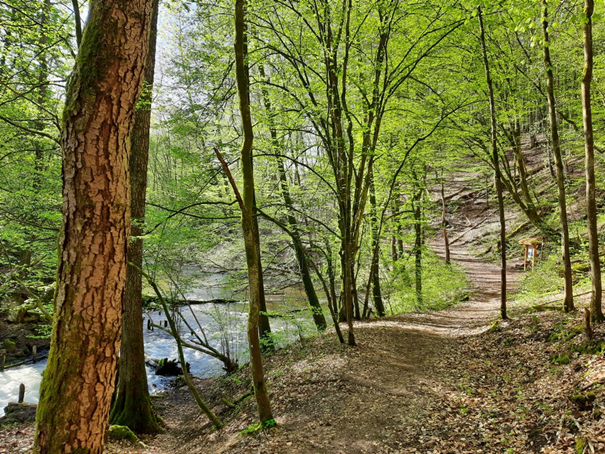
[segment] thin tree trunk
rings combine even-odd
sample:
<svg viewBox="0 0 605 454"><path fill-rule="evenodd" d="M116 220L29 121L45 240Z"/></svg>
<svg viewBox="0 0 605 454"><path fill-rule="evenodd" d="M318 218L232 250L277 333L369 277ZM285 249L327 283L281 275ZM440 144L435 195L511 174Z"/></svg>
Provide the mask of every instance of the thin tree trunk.
<svg viewBox="0 0 605 454"><path fill-rule="evenodd" d="M272 336L269 318L267 312L266 299L264 289L264 280L262 266L260 246L260 236L258 224L258 217L256 209L256 199L254 199L254 214L253 218L254 230L254 235L258 240L257 245L256 243L259 275L259 285L261 289L259 305L260 309L259 314L259 333L261 341L261 348L263 352L273 352L275 349L275 343Z"/></svg>
<svg viewBox="0 0 605 454"><path fill-rule="evenodd" d="M441 223L442 227L444 243L445 255L445 262L448 266L451 262L450 246L447 228L447 218L446 220L447 207L445 195L445 184L442 170L441 181L441 190L442 212Z"/></svg>
<svg viewBox="0 0 605 454"><path fill-rule="evenodd" d="M248 272L250 296L247 332L250 352L250 367L261 424L273 419L263 368L258 327L261 298L264 291L261 285L261 271L259 267L260 260L258 244L259 244L258 232L254 225L254 206L255 194L254 177L252 164L253 130L250 108L249 77L247 58L247 37L245 17L246 0L235 0L235 46L236 76L239 99L239 104L244 136L241 152L241 163L243 175L244 187L242 205L242 225L246 254Z"/></svg>
<svg viewBox="0 0 605 454"><path fill-rule="evenodd" d="M584 129L585 145L586 190L589 251L591 270L592 290L590 308L590 312L593 322L598 323L603 321L604 317L602 311L602 289L597 222L597 213L595 193L594 143L592 119L591 96L591 85L593 70L592 17L594 10L594 0L585 0L585 11L586 17L584 25L584 51L585 63L582 84L583 121Z"/></svg>
<svg viewBox="0 0 605 454"><path fill-rule="evenodd" d="M42 116L44 107L48 97L48 80L49 74L48 61L48 53L46 49L48 38L47 30L49 17L51 10L51 4L50 0L45 0L42 9L40 21L39 58L38 87L38 94L37 98L38 110L38 115ZM41 138L34 138L35 161L33 183L33 188L36 190L40 189L44 170L44 156L43 143ZM44 131L45 127L45 123L41 120L36 120L34 127L37 131Z"/></svg>
<svg viewBox="0 0 605 454"><path fill-rule="evenodd" d="M491 124L491 135L492 157L495 173L495 184L498 202L498 206L500 225L500 234L501 274L501 304L500 311L502 319L507 319L507 302L506 273L506 229L501 175L500 170L497 137L497 122L493 86L487 53L487 49L485 39L485 31L481 7L478 7L478 15L480 27L480 38L489 97Z"/></svg>
<svg viewBox="0 0 605 454"><path fill-rule="evenodd" d="M74 15L75 26L76 38L76 42L78 47L80 46L82 39L82 28L80 12L79 4L79 0L72 0L72 4Z"/></svg>
<svg viewBox="0 0 605 454"><path fill-rule="evenodd" d="M276 156L280 186L282 195L287 212L287 217L291 235L292 243L306 295L311 309L314 322L319 331L324 331L327 326L325 317L319 301L311 275L306 253L301 238L298 222L294 214L293 203L284 163L283 159L279 153L279 144L276 131L272 117L269 117L269 126L273 150ZM264 104L268 115L270 116L272 112L272 108L267 89L263 87L262 91ZM262 63L259 67L259 71L262 78L266 80L266 75Z"/></svg>
<svg viewBox="0 0 605 454"><path fill-rule="evenodd" d="M421 310L423 306L422 269L422 256L423 242L422 238L423 234L422 221L422 189L418 187L415 190L413 198L414 227L415 235L414 251L415 261L415 281L416 303L416 309Z"/></svg>
<svg viewBox="0 0 605 454"><path fill-rule="evenodd" d="M62 148L63 154L63 226L59 248L60 258L55 305L55 319L48 362L41 386L33 453L85 452L92 454L102 453L114 384L122 321L122 298L126 274L126 253L130 227L130 193L128 171L128 142L143 78L145 58L147 54L152 5L151 0L92 0L81 48L89 50L80 52L68 87L63 118Z"/></svg>
<svg viewBox="0 0 605 454"><path fill-rule="evenodd" d="M385 315L385 310L382 295L380 283L380 237L379 239L376 199L374 180L373 173L370 177L370 196L371 210L370 217L372 237L372 257L370 273L371 273L372 289L372 293L377 315L381 317Z"/></svg>
<svg viewBox="0 0 605 454"><path fill-rule="evenodd" d="M184 353L183 346L187 344L182 339L169 307L157 285L152 279L139 268L140 274L145 276L149 284L153 289L161 305L169 326L169 333L175 340L177 347L177 352L184 380L198 406L215 426L219 429L223 427L223 423L212 411L203 400L197 389L191 379Z"/></svg>
<svg viewBox="0 0 605 454"><path fill-rule="evenodd" d="M143 266L143 226L144 222L150 135L152 92L154 81L159 0L153 0L153 9L150 30L149 51L146 60L144 78L144 89L138 101L133 129L130 140L131 144L131 151L129 163L131 190L131 239L128 245L127 255L128 261L123 307L122 343L118 367L118 384L110 415L110 423L127 426L135 433L158 433L160 429L159 421L150 399L145 363L142 306L142 276L140 271Z"/></svg>
<svg viewBox="0 0 605 454"><path fill-rule="evenodd" d="M573 300L573 293L572 272L570 256L568 222L566 208L565 177L564 167L561 153L556 112L556 106L554 94L554 84L553 67L550 56L550 44L548 30L548 19L547 0L542 0L543 16L543 36L544 40L543 51L544 61L547 79L547 92L551 133L552 148L555 159L561 227L562 231L562 257L564 265L564 279L565 295L563 305L564 310L567 312L575 310Z"/></svg>

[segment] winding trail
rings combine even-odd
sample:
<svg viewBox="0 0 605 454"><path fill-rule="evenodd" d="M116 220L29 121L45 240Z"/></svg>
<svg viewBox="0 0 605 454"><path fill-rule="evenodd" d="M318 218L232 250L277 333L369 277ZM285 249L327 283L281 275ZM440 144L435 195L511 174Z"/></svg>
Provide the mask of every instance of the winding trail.
<svg viewBox="0 0 605 454"><path fill-rule="evenodd" d="M359 347L336 352L326 350L315 353L312 347L301 361L279 365L284 376L277 380L270 378L269 385L278 427L256 438L238 436L236 431L245 427L224 430L212 443L197 447L194 440L184 444L178 452L273 453L400 453L426 452L421 448L428 437L438 438L446 447L451 434L425 431L425 422L437 412L443 413L446 395L461 391L441 380L450 372L442 354L459 338L477 334L489 328L491 322L499 317L499 301L500 271L497 265L472 256L467 250L454 248L452 258L466 270L472 287L469 301L443 311L415 313L356 323L356 331ZM518 275L510 272L509 289L516 284ZM438 452L460 452L446 449Z"/></svg>

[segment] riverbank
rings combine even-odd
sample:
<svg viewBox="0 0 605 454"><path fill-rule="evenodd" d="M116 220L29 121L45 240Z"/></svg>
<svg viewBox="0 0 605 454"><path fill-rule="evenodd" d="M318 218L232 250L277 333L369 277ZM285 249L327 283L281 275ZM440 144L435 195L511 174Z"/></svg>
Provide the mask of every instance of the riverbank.
<svg viewBox="0 0 605 454"><path fill-rule="evenodd" d="M162 435L141 438L145 446L128 442L109 442L106 453L144 452L149 453L307 453L322 452L345 453L430 452L485 453L518 452L575 453L578 446L600 452L605 451L605 430L602 417L605 396L601 385L605 379L605 330L602 325L595 328L595 339L588 345L578 327L580 315L548 311L522 315L477 334L444 335L432 332L434 328L452 329L460 313L468 314L468 305L462 305L458 309L409 318L393 317L357 325L359 348L340 346L333 335L317 337L279 351L267 359L266 370L277 427L254 435L241 434L257 420L246 367L230 378L196 380L196 384L215 411L225 421L225 429L216 432L199 412L186 388L175 389L153 399L167 429ZM0 429L0 453L26 452L33 435L33 424ZM234 408L226 406L223 397L235 404Z"/></svg>

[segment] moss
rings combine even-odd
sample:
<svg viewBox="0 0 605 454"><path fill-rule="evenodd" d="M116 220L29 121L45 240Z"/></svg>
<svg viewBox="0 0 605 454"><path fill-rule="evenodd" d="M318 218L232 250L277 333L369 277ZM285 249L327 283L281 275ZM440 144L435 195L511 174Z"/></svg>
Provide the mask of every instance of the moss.
<svg viewBox="0 0 605 454"><path fill-rule="evenodd" d="M6 338L3 342L3 348L9 353L13 353L16 351L17 347L17 346L16 342L12 341L13 340Z"/></svg>
<svg viewBox="0 0 605 454"><path fill-rule="evenodd" d="M580 393L574 395L568 396L569 400L578 406L580 410L585 410L590 408L596 397L595 392L588 392L584 394Z"/></svg>
<svg viewBox="0 0 605 454"><path fill-rule="evenodd" d="M66 100L63 112L63 116L62 120L64 125L81 106L82 101L82 96L86 97L94 92L94 88L95 82L106 63L102 62L109 56L103 51L104 47L99 44L103 36L103 29L102 18L105 14L90 12L89 19L84 30L82 41L79 48L73 73L69 78Z"/></svg>
<svg viewBox="0 0 605 454"><path fill-rule="evenodd" d="M108 428L107 435L110 439L117 440L128 440L134 442L138 442L138 437L133 433L131 429L126 426L117 425L113 425Z"/></svg>
<svg viewBox="0 0 605 454"><path fill-rule="evenodd" d="M582 437L576 437L575 442L575 452L578 454L582 454L588 445L588 443L586 439Z"/></svg>
<svg viewBox="0 0 605 454"><path fill-rule="evenodd" d="M577 352L583 354L596 354L601 355L605 353L605 341L595 342L590 340L590 342L574 345L572 347L572 351Z"/></svg>

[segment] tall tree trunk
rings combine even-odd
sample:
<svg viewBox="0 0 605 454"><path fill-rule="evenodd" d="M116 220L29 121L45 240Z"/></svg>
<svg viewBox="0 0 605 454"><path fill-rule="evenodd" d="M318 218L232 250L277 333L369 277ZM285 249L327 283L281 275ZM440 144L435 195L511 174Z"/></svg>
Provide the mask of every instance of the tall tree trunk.
<svg viewBox="0 0 605 454"><path fill-rule="evenodd" d="M259 286L262 290L260 294L259 307L259 334L261 341L261 348L263 352L273 352L275 349L275 343L271 333L270 321L267 312L266 299L264 289L264 279L262 265L260 245L260 236L258 224L258 217L256 207L256 198L254 198L253 206L254 210L253 222L254 226L254 235L258 240L256 245L258 262L257 266L259 271Z"/></svg>
<svg viewBox="0 0 605 454"><path fill-rule="evenodd" d="M594 10L594 0L585 0L585 10L586 17L584 25L584 51L585 63L582 84L583 121L585 140L586 195L587 203L587 214L589 249L591 269L592 290L590 308L590 312L593 322L600 322L604 320L602 309L602 289L597 222L597 214L595 194L594 143L592 119L591 96L591 85L593 70L592 17Z"/></svg>
<svg viewBox="0 0 605 454"><path fill-rule="evenodd" d="M370 183L370 195L371 211L370 216L372 239L372 257L370 273L371 273L372 289L373 300L377 315L381 317L385 315L384 303L382 297L380 282L380 241L377 214L377 206L375 190L374 177L372 172Z"/></svg>
<svg viewBox="0 0 605 454"><path fill-rule="evenodd" d="M144 87L138 102L131 139L131 151L129 163L131 190L131 239L128 245L127 257L129 263L127 267L123 307L122 342L118 367L118 384L110 415L110 423L127 426L136 433L156 433L160 431L160 425L150 399L145 363L143 329L142 300L142 276L140 271L143 266L143 229L147 183L151 114L152 92L154 81L157 27L159 0L153 0L152 20L150 26L149 50L146 60L144 78Z"/></svg>
<svg viewBox="0 0 605 454"><path fill-rule="evenodd" d="M280 186L282 195L287 212L287 218L293 247L299 268L300 275L312 314L315 325L319 331L324 331L327 326L325 317L322 309L314 286L306 253L301 238L298 222L294 214L294 208L284 162L283 158L279 153L279 143L276 129L271 116L272 112L272 107L267 88L262 89L263 100L269 119L269 125L272 147L276 156ZM259 71L262 78L266 80L266 75L262 63L259 67Z"/></svg>
<svg viewBox="0 0 605 454"><path fill-rule="evenodd" d="M47 30L49 18L51 11L51 4L50 0L45 0L42 6L42 12L40 20L39 57L38 86L38 94L37 98L38 110L38 115L43 116L44 112L44 107L46 104L48 96L48 80L49 74L47 45L48 41L48 34ZM34 138L35 161L33 183L33 187L36 191L40 188L43 177L44 165L44 152L42 138ZM44 131L45 127L45 123L41 120L37 120L33 128L38 131Z"/></svg>
<svg viewBox="0 0 605 454"><path fill-rule="evenodd" d="M415 264L415 282L416 304L416 308L420 311L423 307L422 267L423 232L422 219L422 187L417 187L414 192L413 199L414 226L415 236L414 250Z"/></svg>
<svg viewBox="0 0 605 454"><path fill-rule="evenodd" d="M268 393L264 376L258 328L261 299L264 292L261 279L258 231L255 227L254 220L254 209L255 191L252 161L253 129L250 108L249 80L247 48L247 37L245 17L245 0L235 0L235 53L237 86L239 95L239 104L244 136L241 152L241 161L243 176L242 226L244 237L248 272L250 299L247 331L250 353L250 367L260 420L263 424L273 418Z"/></svg>
<svg viewBox="0 0 605 454"><path fill-rule="evenodd" d="M500 225L500 234L501 274L501 302L500 311L502 319L507 319L507 299L506 276L506 229L502 185L502 181L500 169L497 139L497 120L495 106L494 93L485 39L485 31L481 7L478 7L478 15L480 27L480 38L489 96L490 113L491 123L491 135L492 157L495 173L495 184L498 202L498 206Z"/></svg>
<svg viewBox="0 0 605 454"><path fill-rule="evenodd" d="M565 295L563 305L565 312L574 311L573 295L572 272L570 256L569 235L566 207L565 176L563 161L561 153L556 112L556 106L554 94L554 84L553 67L550 55L550 44L548 30L548 19L547 0L542 0L543 16L543 54L547 80L547 91L552 145L552 149L555 159L561 227L562 231L562 257L564 265L564 279Z"/></svg>
<svg viewBox="0 0 605 454"><path fill-rule="evenodd" d="M96 454L102 452L114 385L122 318L122 299L126 274L126 254L130 228L130 194L128 170L129 140L137 100L139 96L147 52L152 6L152 0L92 0L81 48L67 92L63 121L62 145L63 157L63 226L59 248L60 258L55 305L55 316L49 357L41 387L33 453L85 452Z"/></svg>
<svg viewBox="0 0 605 454"><path fill-rule="evenodd" d="M442 172L440 181L441 185L441 191L442 213L441 222L443 235L445 254L445 264L449 265L451 262L451 257L449 240L447 228L447 221L446 217L447 211L447 207L445 195L445 183L442 170Z"/></svg>

